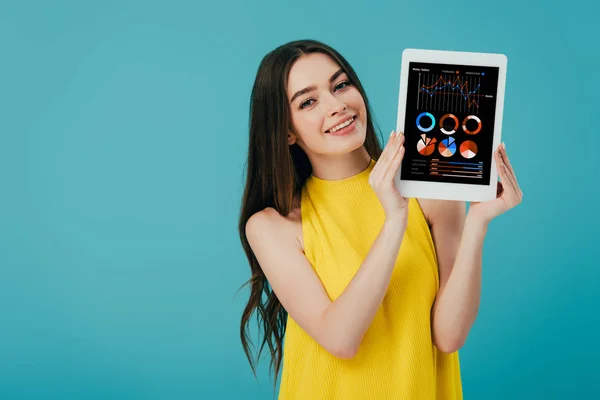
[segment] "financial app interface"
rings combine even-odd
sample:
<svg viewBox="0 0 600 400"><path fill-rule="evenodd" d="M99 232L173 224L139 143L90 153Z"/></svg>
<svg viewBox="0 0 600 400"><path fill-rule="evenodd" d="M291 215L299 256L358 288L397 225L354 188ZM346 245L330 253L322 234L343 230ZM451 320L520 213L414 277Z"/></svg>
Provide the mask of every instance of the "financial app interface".
<svg viewBox="0 0 600 400"><path fill-rule="evenodd" d="M404 131L405 137L405 155L402 163L401 178L405 180L429 181L489 185L491 164L499 68L491 67L409 62L409 67L407 87L407 99Z"/></svg>

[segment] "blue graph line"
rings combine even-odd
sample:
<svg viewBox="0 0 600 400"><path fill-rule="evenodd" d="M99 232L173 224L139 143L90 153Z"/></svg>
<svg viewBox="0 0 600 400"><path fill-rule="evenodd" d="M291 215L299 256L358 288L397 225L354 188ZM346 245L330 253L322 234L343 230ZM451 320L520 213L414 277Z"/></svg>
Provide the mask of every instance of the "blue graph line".
<svg viewBox="0 0 600 400"><path fill-rule="evenodd" d="M480 84L478 84L476 88L472 91L468 93L465 95L461 88L457 85L453 85L449 82L444 85L445 86L439 87L439 89L442 89L449 85L452 86L452 90L454 90L458 87L464 99L468 99L468 96L476 92L480 86ZM424 87L419 90L422 91L426 92L431 96L429 97L433 97L434 94L438 89L438 87L435 87L433 92L431 92L425 88Z"/></svg>

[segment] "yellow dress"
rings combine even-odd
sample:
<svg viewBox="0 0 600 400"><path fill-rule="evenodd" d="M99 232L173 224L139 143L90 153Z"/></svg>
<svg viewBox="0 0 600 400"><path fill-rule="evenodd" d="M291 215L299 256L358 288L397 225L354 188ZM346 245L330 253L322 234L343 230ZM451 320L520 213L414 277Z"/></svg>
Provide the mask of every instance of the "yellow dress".
<svg viewBox="0 0 600 400"><path fill-rule="evenodd" d="M428 225L417 200L412 198L409 202L408 222L388 290L354 358L343 359L333 356L314 340L289 316L287 320L279 396L279 400L383 400L388 399L425 400L450 400L463 399L458 352L447 354L439 351L432 342L431 311L439 286L439 279L435 249ZM301 209L303 236L306 255L332 301L340 296L361 265L383 225L385 216L382 206L368 182L368 177L376 162L372 159L369 168L347 179L329 181L310 176L302 190Z"/></svg>

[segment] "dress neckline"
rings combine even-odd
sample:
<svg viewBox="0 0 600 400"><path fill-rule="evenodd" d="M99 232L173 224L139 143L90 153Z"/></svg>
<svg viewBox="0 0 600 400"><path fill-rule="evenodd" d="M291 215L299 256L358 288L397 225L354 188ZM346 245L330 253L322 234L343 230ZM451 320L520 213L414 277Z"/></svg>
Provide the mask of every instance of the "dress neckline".
<svg viewBox="0 0 600 400"><path fill-rule="evenodd" d="M332 180L328 180L316 177L311 173L309 180L316 184L323 186L324 185L337 185L364 179L367 178L374 167L376 162L372 157L367 168L352 176L340 179Z"/></svg>

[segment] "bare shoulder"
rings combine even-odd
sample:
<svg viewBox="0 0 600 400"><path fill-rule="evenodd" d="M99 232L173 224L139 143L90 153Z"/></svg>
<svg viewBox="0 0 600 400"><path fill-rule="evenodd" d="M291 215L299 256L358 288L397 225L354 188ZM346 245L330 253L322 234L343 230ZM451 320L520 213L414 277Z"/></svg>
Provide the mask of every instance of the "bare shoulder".
<svg viewBox="0 0 600 400"><path fill-rule="evenodd" d="M275 208L267 208L252 215L246 225L246 234L250 245L264 276L269 283L278 300L291 318L310 336L333 355L340 357L352 357L355 353L354 348L350 349L341 341L337 332L331 332L330 324L325 324L325 312L332 303L316 272L304 253L298 240L300 223L299 209L295 208L287 215L283 216Z"/></svg>
<svg viewBox="0 0 600 400"><path fill-rule="evenodd" d="M246 225L246 234L249 241L254 241L264 239L269 240L276 237L280 241L293 242L297 244L302 251L304 250L302 235L301 217L299 207L295 208L286 216L281 215L277 210L271 207L267 207L251 216Z"/></svg>
<svg viewBox="0 0 600 400"><path fill-rule="evenodd" d="M441 200L435 199L423 199L419 198L417 200L430 227L434 225L451 221L455 221L464 219L466 212L466 203L463 201Z"/></svg>

